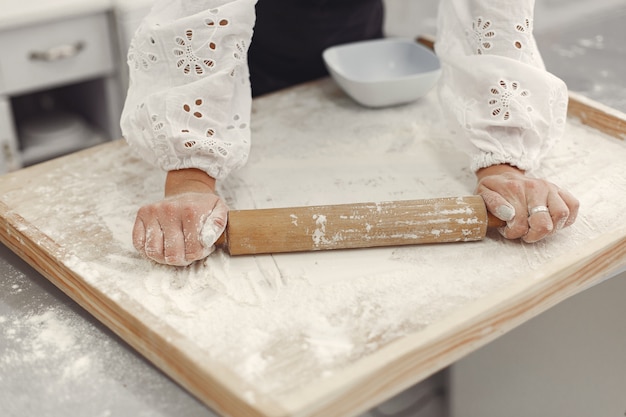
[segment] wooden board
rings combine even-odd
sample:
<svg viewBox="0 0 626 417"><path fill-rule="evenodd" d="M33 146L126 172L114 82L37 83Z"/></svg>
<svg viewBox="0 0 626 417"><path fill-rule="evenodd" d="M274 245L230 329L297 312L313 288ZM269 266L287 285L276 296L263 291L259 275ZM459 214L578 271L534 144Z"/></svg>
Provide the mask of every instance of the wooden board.
<svg viewBox="0 0 626 417"><path fill-rule="evenodd" d="M566 298L610 276L626 265L626 228L622 219L626 196L625 143L571 119L565 137L537 174L549 177L578 196L583 204L578 223L551 239L532 245L506 241L494 232L481 242L258 256L230 258L219 250L203 262L184 269L158 266L140 258L131 246L130 231L137 207L161 196L163 175L136 158L121 140L0 177L0 239L152 362L219 413L230 416L351 416L362 412L428 376ZM474 184L473 174L467 171L467 158L440 118L435 94L410 105L374 111L354 104L329 80L322 80L255 100L253 107L253 147L249 164L219 185L230 206L238 209L427 198L471 194ZM585 113L595 119L593 102L585 101Z"/></svg>

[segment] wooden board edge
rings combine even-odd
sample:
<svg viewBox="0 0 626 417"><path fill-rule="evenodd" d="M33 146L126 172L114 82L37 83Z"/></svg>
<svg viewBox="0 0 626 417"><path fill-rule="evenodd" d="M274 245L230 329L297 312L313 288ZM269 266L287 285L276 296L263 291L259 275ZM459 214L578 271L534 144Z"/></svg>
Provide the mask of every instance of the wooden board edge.
<svg viewBox="0 0 626 417"><path fill-rule="evenodd" d="M626 114L596 101L574 91L568 91L569 98L568 103L568 116L579 120L584 124L601 132L622 140L626 140ZM426 47L434 50L436 40L434 36L430 35L421 35L416 38L416 41Z"/></svg>
<svg viewBox="0 0 626 417"><path fill-rule="evenodd" d="M357 415L386 400L487 344L568 298L604 281L608 277L623 270L626 266L626 227L608 237L599 238L574 253L556 259L547 266L548 271L524 280L458 310L443 320L419 332L391 343L375 353L359 361L359 367L348 367L331 377L292 394L281 403L295 415L310 417L343 417Z"/></svg>
<svg viewBox="0 0 626 417"><path fill-rule="evenodd" d="M73 272L60 260L64 255L64 251L47 236L36 229L31 228L26 235L20 228L20 217L11 212L4 202L0 201L0 242L6 246L106 327L112 331L150 362L210 408L219 412L226 416L238 417L243 415L253 417L283 417L288 416L283 408L257 391L255 387L250 386L223 366L208 359L202 361L200 366L197 358L207 356L193 345L186 344L184 350L173 347L166 337L141 321L153 315L135 303L136 310L142 310L141 319L119 308L115 301L84 281L79 275ZM168 328L169 336L176 335L180 341L186 339L174 329ZM27 248L36 246L45 247L45 251L32 251ZM241 387L245 387L245 392L240 392ZM203 371L210 368L212 373ZM215 379L211 374L220 376Z"/></svg>
<svg viewBox="0 0 626 417"><path fill-rule="evenodd" d="M568 116L576 118L586 125L606 134L622 140L626 140L626 114L589 98L579 93L569 91Z"/></svg>

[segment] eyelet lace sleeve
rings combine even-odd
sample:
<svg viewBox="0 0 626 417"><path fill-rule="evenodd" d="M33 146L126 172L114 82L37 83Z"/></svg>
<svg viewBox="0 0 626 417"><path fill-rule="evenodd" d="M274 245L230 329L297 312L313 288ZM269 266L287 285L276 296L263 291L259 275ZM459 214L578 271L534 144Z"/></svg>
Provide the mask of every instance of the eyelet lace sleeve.
<svg viewBox="0 0 626 417"><path fill-rule="evenodd" d="M166 171L188 168L197 168L220 180L246 162L250 145L250 117L251 95L247 62L246 58L255 18L254 10L255 0L208 0L202 1L158 0L135 34L128 52L129 87L121 121L123 135L131 146L145 159Z"/></svg>
<svg viewBox="0 0 626 417"><path fill-rule="evenodd" d="M497 164L507 163L525 170L532 170L538 166L542 157L563 134L567 107L567 87L561 80L546 71L532 33L534 0L510 0L495 2L484 0L441 0L439 12L436 51L442 62L442 75L439 86L439 93L444 112L471 144L472 166L474 170Z"/></svg>

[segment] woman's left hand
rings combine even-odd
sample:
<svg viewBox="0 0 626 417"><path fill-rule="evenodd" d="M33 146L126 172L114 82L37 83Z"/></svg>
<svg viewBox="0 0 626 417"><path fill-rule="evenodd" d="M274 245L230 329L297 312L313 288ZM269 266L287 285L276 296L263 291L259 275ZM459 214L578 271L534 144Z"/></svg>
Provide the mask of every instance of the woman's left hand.
<svg viewBox="0 0 626 417"><path fill-rule="evenodd" d="M184 266L205 258L215 249L214 244L226 227L228 211L226 204L215 192L215 180L202 171L195 169L183 169L168 172L165 187L165 198L160 201L142 206L138 211L132 234L134 246L139 252L155 262L169 265Z"/></svg>
<svg viewBox="0 0 626 417"><path fill-rule="evenodd" d="M543 179L532 178L525 175L524 171L509 165L495 165L480 170L476 173L478 181L476 192L483 197L488 211L500 219L507 222L507 226L500 228L500 232L506 239L515 239L519 238L528 243L536 242L574 223L578 214L579 202L572 194Z"/></svg>

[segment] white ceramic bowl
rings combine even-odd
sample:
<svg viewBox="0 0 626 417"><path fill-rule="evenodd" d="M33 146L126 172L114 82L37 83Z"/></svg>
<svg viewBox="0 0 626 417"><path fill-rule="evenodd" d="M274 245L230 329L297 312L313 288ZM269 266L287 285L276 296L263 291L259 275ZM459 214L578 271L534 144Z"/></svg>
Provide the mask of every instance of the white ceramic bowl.
<svg viewBox="0 0 626 417"><path fill-rule="evenodd" d="M329 72L338 85L351 97L360 104L370 107L381 107L401 104L414 101L428 93L436 83L441 73L440 62L436 55L429 49L412 40L396 38L381 39L356 42L330 47L323 52L323 58Z"/></svg>

